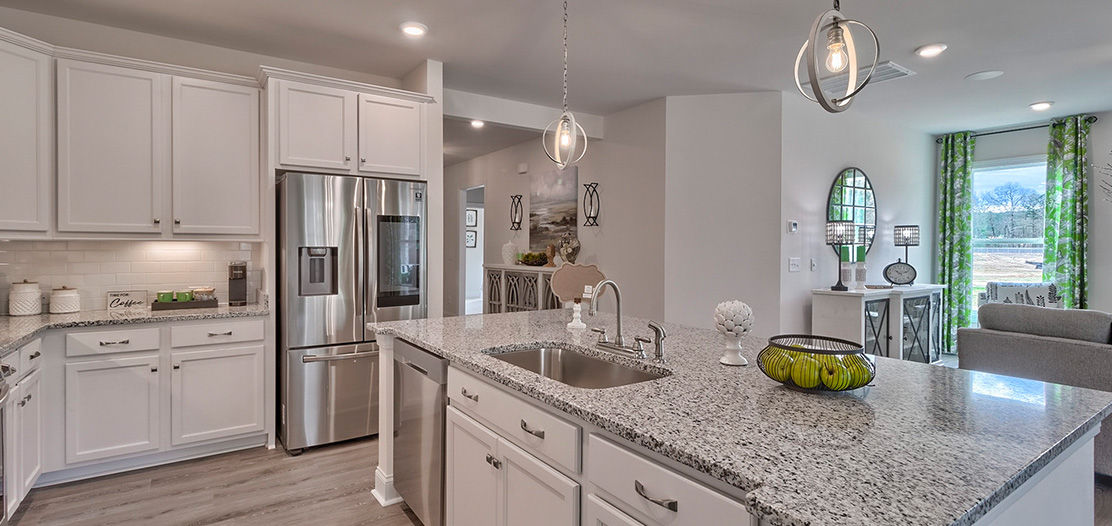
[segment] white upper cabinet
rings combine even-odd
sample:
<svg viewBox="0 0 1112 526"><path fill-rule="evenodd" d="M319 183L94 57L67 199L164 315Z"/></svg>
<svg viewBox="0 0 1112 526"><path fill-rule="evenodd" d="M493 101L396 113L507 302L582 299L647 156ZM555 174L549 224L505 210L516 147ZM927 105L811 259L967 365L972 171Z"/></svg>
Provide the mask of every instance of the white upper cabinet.
<svg viewBox="0 0 1112 526"><path fill-rule="evenodd" d="M354 166L352 158L356 150L357 97L355 92L328 87L281 81L279 85L279 162L283 165L293 167L309 167L344 170L351 170Z"/></svg>
<svg viewBox="0 0 1112 526"><path fill-rule="evenodd" d="M0 128L0 159L4 159L0 175L0 230L45 232L49 229L53 158L53 112L52 59L48 55L6 42L0 41L0 113L4 123Z"/></svg>
<svg viewBox="0 0 1112 526"><path fill-rule="evenodd" d="M178 77L173 77L172 182L174 233L195 234L258 234L260 222L259 201L259 90L251 87Z"/></svg>
<svg viewBox="0 0 1112 526"><path fill-rule="evenodd" d="M359 171L417 176L422 174L424 145L424 104L416 102L366 94L359 94Z"/></svg>
<svg viewBox="0 0 1112 526"><path fill-rule="evenodd" d="M58 130L58 230L65 232L159 233L162 216L162 186L169 168L169 75L63 59L57 62Z"/></svg>

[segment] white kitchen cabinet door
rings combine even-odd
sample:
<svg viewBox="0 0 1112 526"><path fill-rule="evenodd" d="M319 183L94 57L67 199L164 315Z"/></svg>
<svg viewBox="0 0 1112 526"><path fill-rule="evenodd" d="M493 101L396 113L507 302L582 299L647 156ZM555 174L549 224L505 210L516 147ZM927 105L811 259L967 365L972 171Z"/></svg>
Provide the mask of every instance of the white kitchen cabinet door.
<svg viewBox="0 0 1112 526"><path fill-rule="evenodd" d="M263 345L186 352L172 353L171 442L175 446L212 439L262 431L264 426Z"/></svg>
<svg viewBox="0 0 1112 526"><path fill-rule="evenodd" d="M281 81L279 85L279 163L291 167L312 167L345 170L349 171L353 168L352 157L357 147L357 93L333 88Z"/></svg>
<svg viewBox="0 0 1112 526"><path fill-rule="evenodd" d="M579 498L579 484L504 439L499 439L498 449L502 464L499 469L502 479L500 486L498 524L502 526L515 526L525 524L532 526L565 526L578 524L580 515Z"/></svg>
<svg viewBox="0 0 1112 526"><path fill-rule="evenodd" d="M644 526L641 522L637 521L620 510L601 499L597 496L593 494L587 496L585 507L585 521L584 526Z"/></svg>
<svg viewBox="0 0 1112 526"><path fill-rule="evenodd" d="M18 423L19 419L17 413L18 389L12 387L4 405L3 438L3 459L4 475L3 480L6 510L6 516L11 518L17 509L22 499L20 484L21 477L16 475L20 473L19 464L19 444L20 432Z"/></svg>
<svg viewBox="0 0 1112 526"><path fill-rule="evenodd" d="M173 232L187 234L258 234L260 225L259 156L259 90L251 87L178 77L174 77L172 97L172 172Z"/></svg>
<svg viewBox="0 0 1112 526"><path fill-rule="evenodd" d="M67 464L157 449L160 445L159 432L159 357L155 355L67 363L65 388L66 456Z"/></svg>
<svg viewBox="0 0 1112 526"><path fill-rule="evenodd" d="M157 233L161 232L163 181L168 180L170 140L169 89L170 79L168 75L59 58L57 65L58 231L68 232Z"/></svg>
<svg viewBox="0 0 1112 526"><path fill-rule="evenodd" d="M448 407L446 433L445 504L446 526L490 526L496 524L500 474L494 463L502 462L497 459L498 437L488 429L452 407Z"/></svg>
<svg viewBox="0 0 1112 526"><path fill-rule="evenodd" d="M19 397L16 401L16 411L18 415L18 421L17 426L19 430L18 446L19 456L18 470L8 471L9 476L18 474L21 495L25 495L34 486L42 472L43 461L42 440L42 405L41 370L37 370L19 382L17 391Z"/></svg>
<svg viewBox="0 0 1112 526"><path fill-rule="evenodd" d="M0 159L4 159L0 175L0 230L47 232L50 225L49 218L52 188L54 120L53 111L52 58L44 54L5 42L0 41L0 112L4 122L0 129Z"/></svg>
<svg viewBox="0 0 1112 526"><path fill-rule="evenodd" d="M424 145L424 104L415 102L365 94L359 94L359 171L418 176L422 174Z"/></svg>

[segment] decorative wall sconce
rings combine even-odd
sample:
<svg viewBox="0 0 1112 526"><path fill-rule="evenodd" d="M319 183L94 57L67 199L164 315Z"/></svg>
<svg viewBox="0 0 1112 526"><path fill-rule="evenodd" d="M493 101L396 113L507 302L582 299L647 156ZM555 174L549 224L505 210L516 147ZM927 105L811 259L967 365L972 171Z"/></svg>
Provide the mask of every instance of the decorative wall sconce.
<svg viewBox="0 0 1112 526"><path fill-rule="evenodd" d="M517 194L515 195L511 195L510 220L511 224L510 229L512 231L520 231L523 215L522 194Z"/></svg>
<svg viewBox="0 0 1112 526"><path fill-rule="evenodd" d="M586 218L584 226L599 226L598 219L601 203L599 195L597 191L598 182L584 184L585 190L583 201L584 213Z"/></svg>

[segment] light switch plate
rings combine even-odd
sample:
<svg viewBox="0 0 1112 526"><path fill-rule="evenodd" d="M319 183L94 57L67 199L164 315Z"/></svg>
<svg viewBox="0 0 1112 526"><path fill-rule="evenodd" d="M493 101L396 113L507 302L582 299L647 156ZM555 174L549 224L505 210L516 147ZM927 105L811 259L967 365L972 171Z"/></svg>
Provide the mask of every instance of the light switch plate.
<svg viewBox="0 0 1112 526"><path fill-rule="evenodd" d="M790 257L789 260L789 272L800 272L801 258L797 257Z"/></svg>
<svg viewBox="0 0 1112 526"><path fill-rule="evenodd" d="M817 262L815 258L811 256L810 261L810 266L811 272L815 272L817 269Z"/></svg>

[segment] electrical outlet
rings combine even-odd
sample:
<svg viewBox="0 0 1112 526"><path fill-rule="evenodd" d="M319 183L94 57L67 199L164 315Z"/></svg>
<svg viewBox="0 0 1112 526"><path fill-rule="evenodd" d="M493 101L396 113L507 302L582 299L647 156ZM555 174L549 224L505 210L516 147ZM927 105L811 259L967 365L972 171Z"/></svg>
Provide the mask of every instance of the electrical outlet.
<svg viewBox="0 0 1112 526"><path fill-rule="evenodd" d="M817 263L816 258L812 257L810 259L810 266L811 272L816 272L818 267Z"/></svg>
<svg viewBox="0 0 1112 526"><path fill-rule="evenodd" d="M800 272L801 259L797 257L790 257L789 260L789 272L795 273L796 272Z"/></svg>

